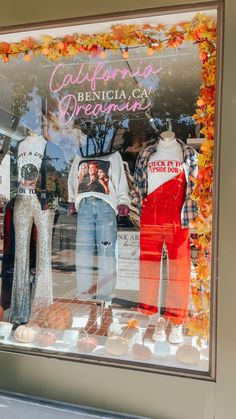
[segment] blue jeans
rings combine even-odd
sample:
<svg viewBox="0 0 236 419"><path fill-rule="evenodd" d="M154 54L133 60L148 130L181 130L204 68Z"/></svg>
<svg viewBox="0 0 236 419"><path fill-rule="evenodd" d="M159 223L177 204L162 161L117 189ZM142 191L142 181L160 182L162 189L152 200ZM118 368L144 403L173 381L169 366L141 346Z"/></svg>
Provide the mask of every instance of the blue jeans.
<svg viewBox="0 0 236 419"><path fill-rule="evenodd" d="M94 293L92 289L94 276L97 275L97 296L110 297L116 282L116 264L115 251L117 239L117 227L116 214L113 208L103 200L95 197L88 197L81 200L79 205L77 223L76 256L77 290L78 294L78 298L85 300L91 298ZM97 265L95 262L95 257L97 257Z"/></svg>

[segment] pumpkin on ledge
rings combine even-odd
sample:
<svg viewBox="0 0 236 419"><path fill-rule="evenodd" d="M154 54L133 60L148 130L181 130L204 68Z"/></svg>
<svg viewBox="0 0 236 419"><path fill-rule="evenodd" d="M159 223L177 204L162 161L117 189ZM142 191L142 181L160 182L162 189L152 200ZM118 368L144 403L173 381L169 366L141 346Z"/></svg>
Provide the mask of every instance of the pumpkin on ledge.
<svg viewBox="0 0 236 419"><path fill-rule="evenodd" d="M93 351L97 346L97 341L95 337L89 336L86 330L82 330L84 331L80 332L85 334L85 337L80 338L77 343L77 346L80 352L89 353Z"/></svg>
<svg viewBox="0 0 236 419"><path fill-rule="evenodd" d="M14 336L17 341L24 343L30 343L34 341L37 337L40 332L40 329L27 326L28 325L21 325L19 326L18 326L14 333Z"/></svg>
<svg viewBox="0 0 236 419"><path fill-rule="evenodd" d="M38 334L36 342L37 344L43 347L51 346L55 343L57 339L55 335L53 333L49 332L43 332Z"/></svg>
<svg viewBox="0 0 236 419"><path fill-rule="evenodd" d="M108 337L105 342L105 351L111 355L120 356L124 355L128 353L128 343L126 339L120 336L110 336L112 337Z"/></svg>

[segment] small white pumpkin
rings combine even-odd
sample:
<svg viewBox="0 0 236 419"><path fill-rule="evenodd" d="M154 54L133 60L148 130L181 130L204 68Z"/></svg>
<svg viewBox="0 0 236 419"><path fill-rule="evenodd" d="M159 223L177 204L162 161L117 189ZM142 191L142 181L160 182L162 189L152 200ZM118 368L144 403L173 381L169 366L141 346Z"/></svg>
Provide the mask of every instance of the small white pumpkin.
<svg viewBox="0 0 236 419"><path fill-rule="evenodd" d="M147 360L151 358L152 357L152 353L151 349L143 344L134 344L132 348L132 353L134 357L135 358L139 360Z"/></svg>
<svg viewBox="0 0 236 419"><path fill-rule="evenodd" d="M154 353L159 357L164 359L169 357L171 351L169 342L163 341L165 342L159 341L161 342L155 342L154 347Z"/></svg>
<svg viewBox="0 0 236 419"><path fill-rule="evenodd" d="M176 357L179 362L188 365L196 365L199 363L200 359L200 353L198 349L190 345L184 345L180 347L179 347L176 353Z"/></svg>
<svg viewBox="0 0 236 419"><path fill-rule="evenodd" d="M127 354L128 350L128 343L126 339L122 337L118 336L110 336L112 337L108 337L105 342L105 350L110 354L117 356L121 356Z"/></svg>
<svg viewBox="0 0 236 419"><path fill-rule="evenodd" d="M114 323L111 323L108 329L107 335L109 336L107 337L116 336L121 336L123 332L122 324L118 323L112 322Z"/></svg>
<svg viewBox="0 0 236 419"><path fill-rule="evenodd" d="M22 325L18 326L14 333L14 336L17 341L25 343L29 343L33 341L38 335L40 331L40 328L35 328L29 327L25 325Z"/></svg>
<svg viewBox="0 0 236 419"><path fill-rule="evenodd" d="M77 345L78 348L80 352L89 353L93 351L96 347L97 346L97 342L96 338L86 336L88 337L83 337L78 340Z"/></svg>

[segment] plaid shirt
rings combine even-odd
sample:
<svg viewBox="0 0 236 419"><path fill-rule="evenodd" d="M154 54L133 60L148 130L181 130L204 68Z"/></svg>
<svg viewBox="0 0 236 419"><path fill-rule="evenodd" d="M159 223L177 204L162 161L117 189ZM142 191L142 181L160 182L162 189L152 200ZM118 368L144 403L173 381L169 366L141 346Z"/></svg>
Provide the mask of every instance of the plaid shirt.
<svg viewBox="0 0 236 419"><path fill-rule="evenodd" d="M188 228L190 222L194 221L197 215L197 203L191 199L191 195L193 191L194 185L192 178L196 178L198 172L197 161L197 154L195 150L188 146L180 140L176 139L181 146L183 154L183 165L187 182L186 193L185 201L184 202L181 213L181 222L182 228ZM135 167L133 187L131 191L131 195L132 199L137 206L140 212L141 212L142 203L143 199L147 196L148 192L148 162L152 154L156 152L157 148L158 142L157 143L148 147L140 152L137 158Z"/></svg>

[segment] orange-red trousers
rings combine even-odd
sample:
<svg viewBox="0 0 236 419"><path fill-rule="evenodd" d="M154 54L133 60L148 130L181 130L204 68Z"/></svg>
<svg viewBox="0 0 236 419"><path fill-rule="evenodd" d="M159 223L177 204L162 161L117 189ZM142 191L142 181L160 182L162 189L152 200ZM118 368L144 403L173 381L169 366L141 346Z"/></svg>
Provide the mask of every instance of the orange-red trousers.
<svg viewBox="0 0 236 419"><path fill-rule="evenodd" d="M187 315L190 284L190 229L181 227L181 211L185 197L186 189L186 181L184 172L182 172L174 178L168 181L159 187L145 198L144 197L140 225L140 299L139 310L147 314L153 314L158 311L158 304L162 253L164 242L168 252L168 281L166 293L166 302L161 306L165 307L165 312L164 316L173 323L180 324L184 323Z"/></svg>

